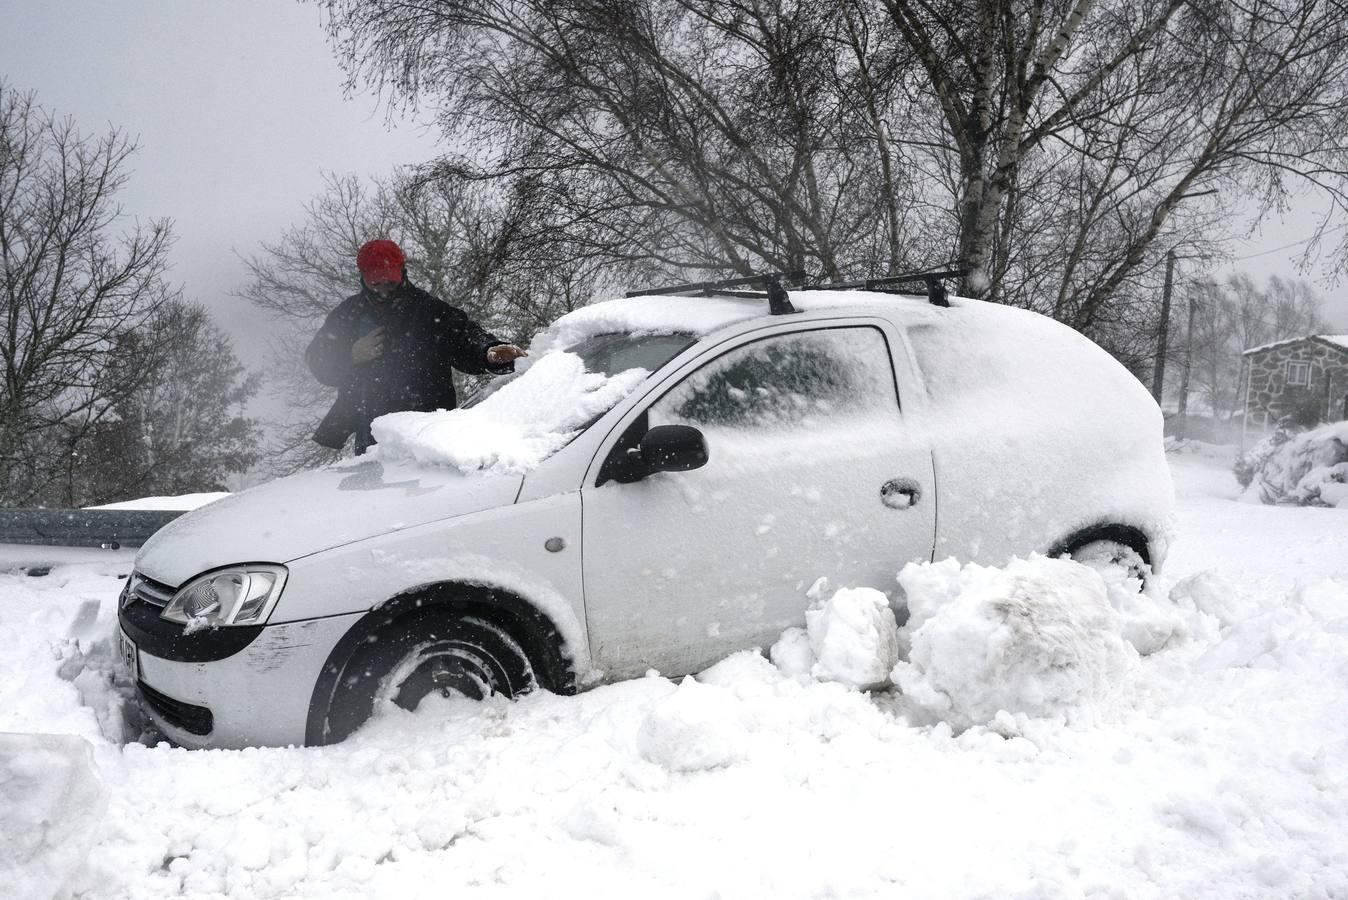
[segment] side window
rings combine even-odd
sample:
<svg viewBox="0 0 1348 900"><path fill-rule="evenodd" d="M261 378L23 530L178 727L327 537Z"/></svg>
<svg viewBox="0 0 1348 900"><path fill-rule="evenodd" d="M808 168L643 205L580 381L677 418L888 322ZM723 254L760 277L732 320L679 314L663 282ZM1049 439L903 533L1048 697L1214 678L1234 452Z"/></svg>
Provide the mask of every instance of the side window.
<svg viewBox="0 0 1348 900"><path fill-rule="evenodd" d="M888 346L880 330L869 327L847 327L795 333L767 338L730 350L685 379L650 408L650 425L687 424L709 431L808 430L843 419L893 415L898 407Z"/></svg>

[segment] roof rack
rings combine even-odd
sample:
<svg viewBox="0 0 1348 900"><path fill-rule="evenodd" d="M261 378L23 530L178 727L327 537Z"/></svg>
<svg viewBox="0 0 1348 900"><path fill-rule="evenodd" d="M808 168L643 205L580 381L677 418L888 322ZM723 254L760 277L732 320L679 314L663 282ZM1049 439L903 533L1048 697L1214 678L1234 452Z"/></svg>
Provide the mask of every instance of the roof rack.
<svg viewBox="0 0 1348 900"><path fill-rule="evenodd" d="M627 292L626 297L677 294L699 294L703 296L726 296L742 298L768 298L771 315L792 314L797 311L790 302L786 291L782 286L783 281L803 281L807 275L804 271L766 273L724 280L687 283ZM739 287L750 287L761 285L764 291L737 291L732 289Z"/></svg>
<svg viewBox="0 0 1348 900"><path fill-rule="evenodd" d="M848 282L811 285L810 290L850 290L855 289L906 294L913 292L893 289L898 285L923 283L926 287L926 296L931 304L942 307L949 307L948 294L943 283L944 279L965 277L968 273L968 269L948 269L909 273L902 275Z"/></svg>

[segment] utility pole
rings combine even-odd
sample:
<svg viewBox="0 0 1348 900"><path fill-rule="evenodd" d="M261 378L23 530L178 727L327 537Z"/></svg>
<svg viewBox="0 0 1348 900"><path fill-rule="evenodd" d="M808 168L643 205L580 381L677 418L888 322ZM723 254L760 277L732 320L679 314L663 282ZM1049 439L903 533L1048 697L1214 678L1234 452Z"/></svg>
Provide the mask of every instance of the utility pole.
<svg viewBox="0 0 1348 900"><path fill-rule="evenodd" d="M1174 265L1176 257L1173 249L1167 252L1159 337L1153 375L1152 394L1158 405L1161 403L1167 347Z"/></svg>
<svg viewBox="0 0 1348 900"><path fill-rule="evenodd" d="M1184 365L1179 397L1177 415L1178 422L1177 437L1184 439L1187 435L1187 399L1189 390L1194 334L1194 321L1197 304L1196 285L1191 285L1189 290L1188 315L1184 361Z"/></svg>

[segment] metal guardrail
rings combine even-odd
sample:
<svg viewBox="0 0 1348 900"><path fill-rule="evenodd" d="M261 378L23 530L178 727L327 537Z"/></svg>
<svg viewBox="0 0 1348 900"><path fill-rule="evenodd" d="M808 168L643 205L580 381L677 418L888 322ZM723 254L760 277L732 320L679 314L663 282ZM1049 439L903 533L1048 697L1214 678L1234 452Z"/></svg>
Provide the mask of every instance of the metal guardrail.
<svg viewBox="0 0 1348 900"><path fill-rule="evenodd" d="M112 550L139 547L153 534L169 522L185 513L180 510L127 510L0 508L0 544L65 547L98 548Z"/></svg>

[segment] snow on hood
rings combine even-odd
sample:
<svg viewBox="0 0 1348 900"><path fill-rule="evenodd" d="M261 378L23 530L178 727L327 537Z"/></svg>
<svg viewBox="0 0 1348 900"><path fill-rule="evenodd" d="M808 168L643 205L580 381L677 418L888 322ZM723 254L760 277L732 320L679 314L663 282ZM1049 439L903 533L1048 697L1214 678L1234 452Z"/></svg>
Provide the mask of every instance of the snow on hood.
<svg viewBox="0 0 1348 900"><path fill-rule="evenodd" d="M456 472L365 458L287 477L230 496L182 516L156 533L141 549L136 558L136 568L153 579L175 586L208 569L239 562L284 562L397 529L411 527L512 503L517 495L523 477L504 475L468 479Z"/></svg>
<svg viewBox="0 0 1348 900"><path fill-rule="evenodd" d="M568 352L552 352L539 358L519 377L471 408L432 412L399 412L377 418L372 424L379 459L392 461L407 460L453 468L463 473L523 474L535 468L541 461L571 440L587 423L616 404L650 373L637 367L611 376L586 371L581 358Z"/></svg>

